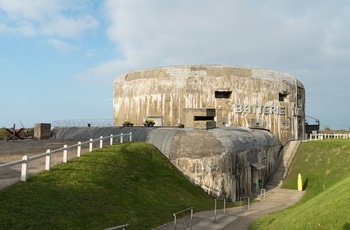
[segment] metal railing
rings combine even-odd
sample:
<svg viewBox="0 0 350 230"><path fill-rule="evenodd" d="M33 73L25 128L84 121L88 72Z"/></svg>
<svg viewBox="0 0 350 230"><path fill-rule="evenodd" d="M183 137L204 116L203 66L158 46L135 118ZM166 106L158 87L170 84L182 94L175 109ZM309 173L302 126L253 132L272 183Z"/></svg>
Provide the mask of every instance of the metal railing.
<svg viewBox="0 0 350 230"><path fill-rule="evenodd" d="M214 205L214 220L217 221L217 199L214 199L215 204ZM225 216L226 212L226 198L224 198L223 201L223 213Z"/></svg>
<svg viewBox="0 0 350 230"><path fill-rule="evenodd" d="M246 197L240 197L239 201L239 205L240 213L246 212L250 212L251 200L252 199L248 196L244 196ZM175 230L177 229L177 215L184 212L191 210L190 219L190 229L192 230L193 220L193 211L194 207L191 207L178 212L177 212L173 214L174 218L174 222L173 220ZM214 199L214 215L213 217L215 222L219 221L218 220L217 217L218 213L217 204L217 199ZM224 198L223 201L223 210L222 215L225 216L226 214L226 198ZM261 189L261 198L265 198L266 196L266 189ZM247 206L247 208L244 212L244 207ZM245 203L244 200L246 200L246 204L243 203Z"/></svg>
<svg viewBox="0 0 350 230"><path fill-rule="evenodd" d="M174 229L176 230L177 224L177 216L175 216L186 211L191 210L190 223L190 229L192 229L192 225L193 213L193 208L195 207L191 207L186 209L185 209L181 211L177 212L173 214L174 218Z"/></svg>
<svg viewBox="0 0 350 230"><path fill-rule="evenodd" d="M247 199L247 212L251 211L250 210L250 197L248 196L244 197L240 197L240 211L243 212L242 201L246 199Z"/></svg>
<svg viewBox="0 0 350 230"><path fill-rule="evenodd" d="M125 230L128 226L129 228L129 224L125 224L123 225L117 226L106 229L104 230L113 230L121 229Z"/></svg>
<svg viewBox="0 0 350 230"><path fill-rule="evenodd" d="M119 143L123 143L123 137L125 136L129 136L129 141L132 141L132 132L131 132L127 134L120 133L122 134L115 135L111 134L110 136L102 137L95 139L91 139L88 141L84 142L80 142L80 141L76 144L70 146L64 145L64 147L62 148L56 149L52 151L49 149L44 153L34 156L30 157L26 156L26 155L22 157L22 160L15 161L7 163L0 165L0 169L2 169L22 164L21 173L21 181L26 181L28 177L28 168L29 162L45 157L45 170L50 170L51 166L51 156L56 153L63 152L63 163L66 163L68 159L68 150L73 148L77 148L77 157L81 157L81 149L84 144L88 144L89 146L89 152L92 152L93 148L93 144L95 141L99 141L99 147L103 149L103 140L106 139L110 139L110 145L113 145L114 139L116 137L120 137Z"/></svg>

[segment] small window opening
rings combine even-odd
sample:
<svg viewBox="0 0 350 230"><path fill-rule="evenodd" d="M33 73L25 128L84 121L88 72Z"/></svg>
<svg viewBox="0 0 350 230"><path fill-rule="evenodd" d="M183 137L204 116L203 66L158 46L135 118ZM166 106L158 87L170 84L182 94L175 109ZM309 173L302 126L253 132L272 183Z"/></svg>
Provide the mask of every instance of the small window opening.
<svg viewBox="0 0 350 230"><path fill-rule="evenodd" d="M194 116L194 121L201 121L214 120L214 117L210 116Z"/></svg>
<svg viewBox="0 0 350 230"><path fill-rule="evenodd" d="M284 102L282 101L286 101L285 100L288 95L289 94L285 94L279 93L279 101Z"/></svg>
<svg viewBox="0 0 350 230"><path fill-rule="evenodd" d="M215 98L231 98L232 91L215 91Z"/></svg>

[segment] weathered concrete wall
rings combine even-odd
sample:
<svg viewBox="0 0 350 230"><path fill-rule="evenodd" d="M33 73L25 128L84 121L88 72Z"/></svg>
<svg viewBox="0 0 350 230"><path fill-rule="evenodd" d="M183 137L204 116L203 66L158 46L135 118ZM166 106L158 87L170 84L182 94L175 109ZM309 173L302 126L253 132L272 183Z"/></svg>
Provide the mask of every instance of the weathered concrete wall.
<svg viewBox="0 0 350 230"><path fill-rule="evenodd" d="M37 139L50 139L51 135L51 124L45 123L36 123L34 126L34 138Z"/></svg>
<svg viewBox="0 0 350 230"><path fill-rule="evenodd" d="M250 196L259 191L258 180L261 179L264 185L267 181L275 163L282 145L276 136L267 131L259 130L253 130L241 128L220 128L222 129L200 130L195 130L182 133L174 137L173 147L170 158L179 169L199 186L209 194L215 197L219 197L237 201L243 196ZM259 169L256 168L255 164L260 165Z"/></svg>
<svg viewBox="0 0 350 230"><path fill-rule="evenodd" d="M186 108L187 109L183 109L181 117L182 121L182 124L186 127L192 127L198 129L205 129L214 128L216 127L216 123L214 119L216 115L215 113L215 109L201 108L197 109L199 108L192 109Z"/></svg>
<svg viewBox="0 0 350 230"><path fill-rule="evenodd" d="M144 118L153 116L161 118L159 126L172 126L183 123L182 110L190 108L214 108L216 112L215 120L217 126L253 127L267 129L279 137L284 144L288 140L302 138L304 133L305 103L305 91L303 85L291 75L269 70L219 65L209 65L207 66L173 66L147 69L126 73L116 78L114 85L114 126L122 125L124 120L129 120L136 125L142 125Z"/></svg>

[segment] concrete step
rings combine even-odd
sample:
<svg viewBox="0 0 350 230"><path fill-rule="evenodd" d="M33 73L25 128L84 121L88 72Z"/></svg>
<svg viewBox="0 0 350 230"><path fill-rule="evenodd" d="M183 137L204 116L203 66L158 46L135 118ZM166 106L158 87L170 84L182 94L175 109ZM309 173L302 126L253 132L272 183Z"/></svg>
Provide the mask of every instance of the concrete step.
<svg viewBox="0 0 350 230"><path fill-rule="evenodd" d="M300 142L296 141L290 141L288 145L284 150L283 157L281 161L270 180L268 183L268 186L279 186L281 185L288 170L290 165L289 165L292 159L290 159L298 146Z"/></svg>

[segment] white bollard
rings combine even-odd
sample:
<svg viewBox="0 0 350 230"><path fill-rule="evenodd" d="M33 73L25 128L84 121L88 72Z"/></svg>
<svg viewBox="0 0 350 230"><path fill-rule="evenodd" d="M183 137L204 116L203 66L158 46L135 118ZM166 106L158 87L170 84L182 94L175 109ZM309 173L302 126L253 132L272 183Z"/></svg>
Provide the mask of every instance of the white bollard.
<svg viewBox="0 0 350 230"><path fill-rule="evenodd" d="M93 146L92 147L93 143L93 139L90 139L89 148L89 152L92 152Z"/></svg>
<svg viewBox="0 0 350 230"><path fill-rule="evenodd" d="M28 166L28 158L27 156L23 156L22 160L25 160L24 164L23 162L22 164L21 177L21 181L25 181L27 180Z"/></svg>
<svg viewBox="0 0 350 230"><path fill-rule="evenodd" d="M120 136L120 143L123 143L123 133L121 133Z"/></svg>
<svg viewBox="0 0 350 230"><path fill-rule="evenodd" d="M100 136L100 148L103 148L103 136Z"/></svg>
<svg viewBox="0 0 350 230"><path fill-rule="evenodd" d="M132 132L130 132L130 136L129 140L131 143L132 139Z"/></svg>
<svg viewBox="0 0 350 230"><path fill-rule="evenodd" d="M113 145L113 134L111 134L110 137L110 145Z"/></svg>
<svg viewBox="0 0 350 230"><path fill-rule="evenodd" d="M80 157L81 155L81 143L79 140L77 148L77 157Z"/></svg>
<svg viewBox="0 0 350 230"><path fill-rule="evenodd" d="M46 171L50 170L51 164L51 156L50 152L51 153L50 149L47 149L46 153L47 153L45 161L45 170L48 170Z"/></svg>
<svg viewBox="0 0 350 230"><path fill-rule="evenodd" d="M64 145L63 156L63 163L67 163L68 155L67 145Z"/></svg>

